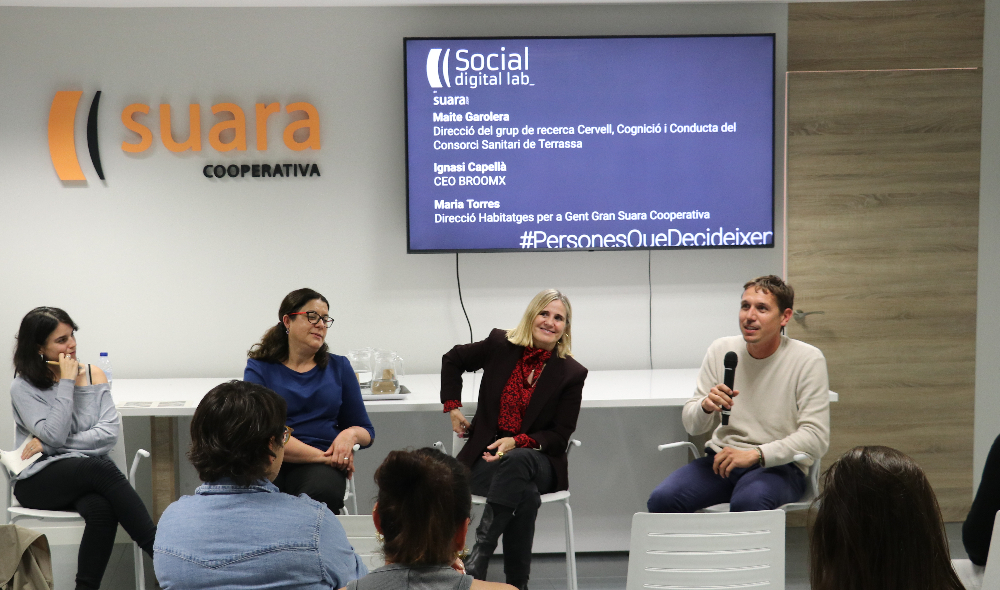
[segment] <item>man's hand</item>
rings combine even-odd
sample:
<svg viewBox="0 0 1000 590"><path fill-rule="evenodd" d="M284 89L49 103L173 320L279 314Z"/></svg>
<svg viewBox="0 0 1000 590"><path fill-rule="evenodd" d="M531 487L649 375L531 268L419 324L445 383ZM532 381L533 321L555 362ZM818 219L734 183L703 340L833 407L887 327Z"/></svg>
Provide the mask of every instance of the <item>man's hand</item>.
<svg viewBox="0 0 1000 590"><path fill-rule="evenodd" d="M718 475L722 477L728 477L733 469L751 467L759 463L760 456L756 449L741 450L730 447L724 447L721 452L715 455L713 465L713 471Z"/></svg>
<svg viewBox="0 0 1000 590"><path fill-rule="evenodd" d="M704 412L708 414L715 412L719 412L724 407L731 410L734 402L734 398L739 394L739 390L732 390L724 384L719 384L712 388L707 397L702 400L701 406Z"/></svg>

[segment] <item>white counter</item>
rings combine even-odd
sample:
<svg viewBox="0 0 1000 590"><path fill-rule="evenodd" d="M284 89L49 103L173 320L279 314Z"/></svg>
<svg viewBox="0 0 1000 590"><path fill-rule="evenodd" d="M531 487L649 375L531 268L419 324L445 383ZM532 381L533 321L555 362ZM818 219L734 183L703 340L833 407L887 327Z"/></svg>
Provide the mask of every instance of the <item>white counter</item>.
<svg viewBox="0 0 1000 590"><path fill-rule="evenodd" d="M658 370L634 370L590 371L583 392L582 408L682 406L694 391L698 369L662 369ZM230 378L214 378L140 379L116 379L113 384L113 394L118 410L125 416L191 416L200 401L210 389ZM399 381L412 392L403 400L366 400L367 412L389 412L441 411L440 392L440 376L436 374L403 375ZM477 397L479 374L466 374L462 398L465 405L474 404ZM838 394L830 391L830 402L837 402Z"/></svg>

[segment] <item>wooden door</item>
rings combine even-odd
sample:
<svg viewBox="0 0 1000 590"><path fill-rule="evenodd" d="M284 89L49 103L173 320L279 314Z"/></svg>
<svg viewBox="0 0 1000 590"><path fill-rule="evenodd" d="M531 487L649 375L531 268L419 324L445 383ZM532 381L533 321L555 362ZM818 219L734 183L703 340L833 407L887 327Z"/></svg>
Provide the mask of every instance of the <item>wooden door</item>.
<svg viewBox="0 0 1000 590"><path fill-rule="evenodd" d="M947 521L963 520L971 502L973 438L980 133L982 69L917 68L921 57L910 56L911 69L898 69L901 57L893 54L890 69L838 69L835 58L826 71L789 71L787 145L788 280L796 289L796 309L826 312L790 322L789 335L820 347L827 358L832 389L840 394L840 402L831 406L831 445L824 466L855 445L879 444L894 447L912 456L926 470ZM818 42L794 33L798 21L812 27L823 10L845 11L851 3L836 6L813 4L790 8L789 61L792 70L796 48ZM977 22L953 4L938 2L876 3L855 4L907 4L926 22L928 9L940 8L938 27L963 23L972 32ZM885 26L895 37L894 49L908 41L898 20L890 19ZM887 12L891 7L856 7L856 11ZM848 61L857 59L857 45L836 39L852 48ZM833 47L825 54L828 62L837 55ZM874 36L868 27L862 35Z"/></svg>

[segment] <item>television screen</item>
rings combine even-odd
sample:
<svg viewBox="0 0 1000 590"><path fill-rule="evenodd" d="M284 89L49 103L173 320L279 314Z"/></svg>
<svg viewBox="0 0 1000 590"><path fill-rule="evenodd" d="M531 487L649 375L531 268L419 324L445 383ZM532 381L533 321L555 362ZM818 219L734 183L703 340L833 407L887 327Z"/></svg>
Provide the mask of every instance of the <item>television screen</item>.
<svg viewBox="0 0 1000 590"><path fill-rule="evenodd" d="M774 34L756 35L644 37L405 39L408 252L431 252L708 248L714 247L773 248L774 108Z"/></svg>

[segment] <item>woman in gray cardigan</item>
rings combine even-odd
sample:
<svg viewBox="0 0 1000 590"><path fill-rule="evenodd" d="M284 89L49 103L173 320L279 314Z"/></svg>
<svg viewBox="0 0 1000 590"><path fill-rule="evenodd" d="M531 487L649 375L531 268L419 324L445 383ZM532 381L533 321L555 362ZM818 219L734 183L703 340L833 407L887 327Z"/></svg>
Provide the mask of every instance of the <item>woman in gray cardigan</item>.
<svg viewBox="0 0 1000 590"><path fill-rule="evenodd" d="M147 554L151 556L156 529L141 499L107 455L117 442L120 429L107 378L99 368L80 365L76 358L76 325L66 312L58 308L40 307L29 312L21 322L14 355L15 378L10 389L18 447L28 440L22 455L23 460L40 453L41 457L17 475L14 494L23 507L47 510L76 510L86 522L79 550L76 588L98 588L110 557L119 523Z"/></svg>

